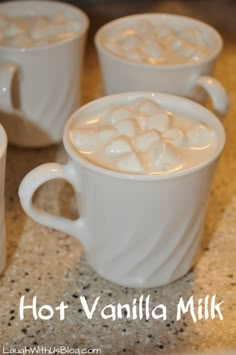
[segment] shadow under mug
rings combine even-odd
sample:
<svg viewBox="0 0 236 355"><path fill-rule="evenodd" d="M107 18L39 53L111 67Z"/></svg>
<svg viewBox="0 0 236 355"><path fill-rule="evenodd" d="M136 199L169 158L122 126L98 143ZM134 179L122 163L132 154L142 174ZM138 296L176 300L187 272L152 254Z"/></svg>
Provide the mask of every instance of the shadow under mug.
<svg viewBox="0 0 236 355"><path fill-rule="evenodd" d="M105 91L107 95L124 92L137 91L157 91L172 94L189 98L202 104L206 101L207 93L211 99L215 113L221 118L226 115L228 106L228 99L226 91L219 81L212 76L215 67L216 61L222 49L223 43L221 36L214 28L202 22L195 19L179 15L150 13L127 16L111 21L100 28L95 35L95 43L101 67ZM166 65L155 65L133 62L113 53L104 47L104 41L109 34L113 34L122 29L131 27L143 20L148 21L154 25L164 25L179 31L191 28L195 28L200 31L209 47L210 53L208 57L195 63L174 64Z"/></svg>
<svg viewBox="0 0 236 355"><path fill-rule="evenodd" d="M22 207L29 216L40 224L60 230L73 236L83 244L88 261L95 270L104 278L120 285L132 287L153 287L167 284L183 276L190 270L199 252L208 197L215 168L225 142L225 135L223 126L217 117L201 105L184 98L160 93L140 93L136 92L113 95L101 98L82 107L74 113L65 126L63 142L68 156L68 163L64 165L53 163L41 165L30 172L22 181L19 190ZM152 99L163 108L175 114L204 122L216 131L218 146L213 154L204 162L189 169L161 175L136 175L112 171L91 163L82 158L71 144L69 136L70 129L77 120L92 116L111 105L120 106L141 98ZM36 190L46 182L58 178L66 180L74 187L80 218L74 221L51 215L39 210L33 205L32 198Z"/></svg>
<svg viewBox="0 0 236 355"><path fill-rule="evenodd" d="M57 143L62 140L63 128L68 117L79 107L81 91L81 76L86 38L89 23L87 15L79 9L67 4L54 1L39 1L13 1L0 4L0 14L12 17L43 16L52 16L58 13L63 13L66 18L77 20L81 25L79 32L68 38L56 43L37 47L19 48L0 46L0 121L7 132L9 143L25 147L40 147Z"/></svg>

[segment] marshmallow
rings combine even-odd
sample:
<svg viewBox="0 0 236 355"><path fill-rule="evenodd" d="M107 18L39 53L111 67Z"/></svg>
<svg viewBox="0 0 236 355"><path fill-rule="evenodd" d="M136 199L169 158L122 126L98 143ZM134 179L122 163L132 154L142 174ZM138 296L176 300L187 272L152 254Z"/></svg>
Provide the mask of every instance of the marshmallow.
<svg viewBox="0 0 236 355"><path fill-rule="evenodd" d="M173 30L167 26L163 24L162 25L158 25L154 26L154 30L158 37L162 39L164 39L169 36L173 34Z"/></svg>
<svg viewBox="0 0 236 355"><path fill-rule="evenodd" d="M179 154L178 155L178 151L174 149L171 145L167 144L163 144L161 151L159 149L158 152L157 158L154 163L155 167L161 172L172 172L178 170L183 166L182 161Z"/></svg>
<svg viewBox="0 0 236 355"><path fill-rule="evenodd" d="M150 115L156 114L157 112L161 110L161 109L158 104L157 105L154 101L147 99L141 99L134 103L135 107L141 114Z"/></svg>
<svg viewBox="0 0 236 355"><path fill-rule="evenodd" d="M204 34L199 30L195 28L188 28L181 32L181 37L185 39L189 42L194 45L198 45L203 46L205 45L203 36Z"/></svg>
<svg viewBox="0 0 236 355"><path fill-rule="evenodd" d="M146 152L146 156L149 162L149 166L156 168L155 163L160 157L163 151L164 147L164 143L160 140L158 141L156 141L149 145Z"/></svg>
<svg viewBox="0 0 236 355"><path fill-rule="evenodd" d="M137 37L139 36L133 35L135 36L130 36L125 38L121 43L122 50L123 49L127 51L135 49L140 47L141 45L142 47L142 41Z"/></svg>
<svg viewBox="0 0 236 355"><path fill-rule="evenodd" d="M125 108L119 107L121 108L115 108L112 110L111 110L106 114L107 118L107 122L108 122L114 125L118 122L122 120L124 120L130 118L132 115L130 110Z"/></svg>
<svg viewBox="0 0 236 355"><path fill-rule="evenodd" d="M186 58L186 57L188 58L193 56L196 49L194 46L189 43L185 42L187 43L182 43L184 44L175 51L181 56Z"/></svg>
<svg viewBox="0 0 236 355"><path fill-rule="evenodd" d="M152 57L157 58L161 57L163 53L161 48L155 40L155 42L153 41L143 46L142 48L144 52L147 57Z"/></svg>
<svg viewBox="0 0 236 355"><path fill-rule="evenodd" d="M107 141L109 141L118 135L117 131L115 129L109 128L106 128L102 129L102 130L98 132L98 138L100 143L105 144L109 142Z"/></svg>
<svg viewBox="0 0 236 355"><path fill-rule="evenodd" d="M127 120L123 120L116 123L114 127L121 135L124 135L130 137L130 138L136 135L139 128L135 120L129 119L125 119Z"/></svg>
<svg viewBox="0 0 236 355"><path fill-rule="evenodd" d="M97 145L98 141L98 136L96 131L92 129L86 128L82 128L78 129L79 128L71 130L70 135L71 140L74 146L79 150L86 153L93 151Z"/></svg>
<svg viewBox="0 0 236 355"><path fill-rule="evenodd" d="M212 141L215 136L214 131L209 127L208 127L202 123L198 122L196 122L188 129L187 134L188 142L191 148L205 148L209 146L212 142Z"/></svg>
<svg viewBox="0 0 236 355"><path fill-rule="evenodd" d="M185 134L183 130L178 128L171 128L167 130L162 134L162 137L170 143L177 147L182 147L184 146L186 142L186 138Z"/></svg>
<svg viewBox="0 0 236 355"><path fill-rule="evenodd" d="M150 130L156 130L161 133L165 132L169 127L170 125L170 119L167 113L163 111L156 113L149 117L147 121L147 128Z"/></svg>
<svg viewBox="0 0 236 355"><path fill-rule="evenodd" d="M143 134L136 136L133 140L133 144L136 150L141 152L145 152L148 150L149 146L155 142L159 142L160 140L160 136L158 132L156 131L150 131Z"/></svg>
<svg viewBox="0 0 236 355"><path fill-rule="evenodd" d="M140 160L137 154L135 153L132 153L128 154L118 160L116 165L118 169L125 172L142 173L144 172L144 170Z"/></svg>
<svg viewBox="0 0 236 355"><path fill-rule="evenodd" d="M29 36L25 35L19 35L12 37L9 41L9 43L11 46L25 48L30 47L32 46L32 42Z"/></svg>
<svg viewBox="0 0 236 355"><path fill-rule="evenodd" d="M7 37L11 37L24 34L24 28L21 28L23 27L14 22L10 22L8 26L5 29L5 36Z"/></svg>
<svg viewBox="0 0 236 355"><path fill-rule="evenodd" d="M111 143L107 144L105 148L105 152L108 156L112 157L116 157L132 152L132 148L128 140L124 138L118 137L119 138L115 138Z"/></svg>
<svg viewBox="0 0 236 355"><path fill-rule="evenodd" d="M4 15L0 15L0 28L3 29L8 25L10 20L9 19L8 17Z"/></svg>
<svg viewBox="0 0 236 355"><path fill-rule="evenodd" d="M126 54L126 58L129 60L141 63L144 59L144 57L142 51L138 48L136 48L131 51L127 51Z"/></svg>

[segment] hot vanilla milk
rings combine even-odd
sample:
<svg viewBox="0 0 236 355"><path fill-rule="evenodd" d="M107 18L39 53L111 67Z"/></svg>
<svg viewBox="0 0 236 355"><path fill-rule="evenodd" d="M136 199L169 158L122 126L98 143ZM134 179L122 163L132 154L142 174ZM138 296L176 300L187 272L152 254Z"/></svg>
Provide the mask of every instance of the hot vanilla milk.
<svg viewBox="0 0 236 355"><path fill-rule="evenodd" d="M59 42L69 38L79 31L81 27L81 25L78 20L66 18L63 13L58 13L50 17L44 16L7 17L9 16L0 15L0 45L14 47L22 47L26 48L31 47L36 47L51 44Z"/></svg>
<svg viewBox="0 0 236 355"><path fill-rule="evenodd" d="M111 105L104 110L75 123L70 130L70 139L72 144L80 156L92 163L114 171L147 175L152 174L164 174L186 169L190 168L203 162L209 158L215 151L217 146L217 140L215 131L210 127L200 121L196 121L185 117L178 116L161 108L156 102L148 99L136 99L131 103L123 105Z"/></svg>
<svg viewBox="0 0 236 355"><path fill-rule="evenodd" d="M154 24L147 20L137 20L134 24L124 26L118 29L114 29L105 35L103 39L103 44L106 49L118 56L133 62L156 65L167 64L174 64L195 63L209 56L209 46L206 42L203 34L196 28L188 28L180 30L176 30L169 26L164 24Z"/></svg>

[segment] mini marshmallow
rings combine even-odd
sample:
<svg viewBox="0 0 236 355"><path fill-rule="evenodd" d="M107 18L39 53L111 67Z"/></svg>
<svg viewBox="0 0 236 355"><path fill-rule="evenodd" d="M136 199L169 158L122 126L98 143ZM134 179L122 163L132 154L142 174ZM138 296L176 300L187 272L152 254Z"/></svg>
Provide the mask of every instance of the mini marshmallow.
<svg viewBox="0 0 236 355"><path fill-rule="evenodd" d="M111 52L116 54L119 55L123 53L121 48L120 44L116 43L118 42L112 41L108 41L106 44L106 48L111 51Z"/></svg>
<svg viewBox="0 0 236 355"><path fill-rule="evenodd" d="M140 63L144 61L145 59L145 58L142 51L138 48L136 48L131 51L127 51L126 53L126 57L128 60Z"/></svg>
<svg viewBox="0 0 236 355"><path fill-rule="evenodd" d="M194 52L193 57L192 59L197 62L202 60L206 58L207 56L207 51L202 50L198 49Z"/></svg>
<svg viewBox="0 0 236 355"><path fill-rule="evenodd" d="M161 133L165 132L169 127L170 125L170 119L167 113L163 111L162 112L156 113L149 117L147 121L147 128L150 130L156 130Z"/></svg>
<svg viewBox="0 0 236 355"><path fill-rule="evenodd" d="M0 15L0 28L4 29L9 23L10 21L8 17L4 15Z"/></svg>
<svg viewBox="0 0 236 355"><path fill-rule="evenodd" d="M20 35L25 33L23 32L25 32L23 28L14 22L11 22L5 29L5 35L6 37L10 37Z"/></svg>
<svg viewBox="0 0 236 355"><path fill-rule="evenodd" d="M146 131L147 125L147 117L146 115L142 115L138 114L135 118L136 119L140 129L143 131Z"/></svg>
<svg viewBox="0 0 236 355"><path fill-rule="evenodd" d="M187 43L182 43L184 44L175 51L179 54L179 55L183 57L188 58L193 56L196 48L192 45L186 42Z"/></svg>
<svg viewBox="0 0 236 355"><path fill-rule="evenodd" d="M167 26L163 24L161 25L162 24L154 26L154 30L158 37L162 39L163 39L173 34L174 33L172 29Z"/></svg>
<svg viewBox="0 0 236 355"><path fill-rule="evenodd" d="M182 147L184 146L186 142L186 138L185 134L183 130L178 128L171 128L167 130L162 134L162 137L170 143L176 146L177 147Z"/></svg>
<svg viewBox="0 0 236 355"><path fill-rule="evenodd" d="M118 157L125 154L132 152L132 148L128 140L124 138L118 137L119 138L115 138L111 143L107 144L105 148L105 152L108 156L113 157Z"/></svg>
<svg viewBox="0 0 236 355"><path fill-rule="evenodd" d="M105 144L112 139L118 135L117 131L115 129L109 128L106 128L102 129L102 130L98 132L98 138L100 143Z"/></svg>
<svg viewBox="0 0 236 355"><path fill-rule="evenodd" d="M195 28L187 28L181 32L181 37L185 39L192 44L195 45L205 46L203 35L200 30L199 30Z"/></svg>
<svg viewBox="0 0 236 355"><path fill-rule="evenodd" d="M215 136L214 131L209 127L208 127L202 123L198 122L196 122L188 129L187 134L188 141L190 148L203 148L201 149L208 147L212 142Z"/></svg>
<svg viewBox="0 0 236 355"><path fill-rule="evenodd" d="M142 114L149 115L149 116L155 114L161 110L160 106L153 101L148 99L141 99L134 103L136 109Z"/></svg>
<svg viewBox="0 0 236 355"><path fill-rule="evenodd" d="M142 45L142 41L137 37L139 36L133 35L135 36L131 36L124 39L121 43L121 45L122 49L127 51L132 50L138 48Z"/></svg>
<svg viewBox="0 0 236 355"><path fill-rule="evenodd" d="M115 108L106 113L107 117L107 122L108 122L114 125L118 122L122 120L124 120L130 118L132 115L130 110L125 108Z"/></svg>
<svg viewBox="0 0 236 355"><path fill-rule="evenodd" d="M130 137L130 138L136 135L139 128L137 124L134 120L130 119L126 119L128 120L123 120L116 123L114 127L121 135L124 135Z"/></svg>
<svg viewBox="0 0 236 355"><path fill-rule="evenodd" d="M16 47L27 48L32 46L32 42L29 36L25 35L19 35L12 37L13 38L9 41L9 45L12 46Z"/></svg>
<svg viewBox="0 0 236 355"><path fill-rule="evenodd" d="M71 141L72 143L76 148L82 152L88 153L93 151L97 145L98 141L98 136L96 131L92 129L84 128L77 129L79 128L71 130L70 135Z"/></svg>
<svg viewBox="0 0 236 355"><path fill-rule="evenodd" d="M136 136L133 140L133 144L136 150L141 152L145 152L148 150L149 146L155 142L159 142L160 140L160 134L156 131L150 131L143 134Z"/></svg>
<svg viewBox="0 0 236 355"><path fill-rule="evenodd" d="M144 52L147 57L151 57L158 58L162 56L163 52L161 48L156 41L154 42L150 42L149 44L145 44L142 48Z"/></svg>
<svg viewBox="0 0 236 355"><path fill-rule="evenodd" d="M118 160L116 165L118 169L125 172L136 173L143 173L144 171L143 167L139 158L137 154L135 153L131 153L129 154L128 154Z"/></svg>
<svg viewBox="0 0 236 355"><path fill-rule="evenodd" d="M149 162L149 166L153 167L154 166L155 168L155 163L160 157L164 149L164 144L162 140L158 140L160 141L155 141L151 144L148 147L145 153L146 153L146 158L147 158Z"/></svg>
<svg viewBox="0 0 236 355"><path fill-rule="evenodd" d="M161 172L172 172L178 170L183 166L182 161L178 153L171 145L167 144L163 144L162 149L160 153L154 163L155 167Z"/></svg>
<svg viewBox="0 0 236 355"><path fill-rule="evenodd" d="M60 22L58 23L62 22L65 22L66 20L66 19L63 13L56 13L56 14L52 16L52 21L55 22Z"/></svg>

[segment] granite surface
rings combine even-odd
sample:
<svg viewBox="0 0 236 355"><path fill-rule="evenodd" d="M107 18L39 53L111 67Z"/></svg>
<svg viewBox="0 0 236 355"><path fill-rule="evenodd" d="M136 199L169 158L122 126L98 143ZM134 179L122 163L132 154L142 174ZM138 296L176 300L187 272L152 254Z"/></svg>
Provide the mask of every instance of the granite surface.
<svg viewBox="0 0 236 355"><path fill-rule="evenodd" d="M117 286L100 278L86 262L81 245L70 236L37 224L25 215L20 206L17 192L19 184L24 175L34 167L42 163L52 161L64 162L66 158L62 145L38 150L9 147L8 151L6 183L6 221L8 240L8 257L6 270L0 280L0 355L14 348L26 350L32 346L46 347L55 353L53 347L67 346L67 353L79 353L78 349L86 349L87 353L97 353L93 349L100 349L103 355L118 354L132 355L200 353L204 352L225 354L229 350L236 355L236 151L236 23L235 19L236 2L223 1L186 1L126 2L122 1L115 5L110 3L82 3L92 20L92 28L90 34L90 43L87 50L83 88L83 103L102 95L102 84L96 56L91 39L97 27L111 18L125 15L129 13L158 11L185 14L201 19L216 27L222 34L225 45L216 67L216 77L221 80L228 92L230 100L230 109L224 123L227 135L227 143L218 168L210 198L204 235L204 252L195 268L186 276L170 285L154 289L130 289ZM35 197L35 203L41 208L53 213L71 217L75 215L73 192L68 184L60 181L55 181L42 187ZM167 307L167 319L126 319L125 311L121 320L102 319L101 310L108 304L133 304L135 298L139 301L142 294L145 298L150 294L150 310L161 303ZM199 320L195 323L189 313L176 322L176 308L181 297L187 300L193 295L196 305L209 294L210 300L216 294L216 302L224 301L221 307L223 320L216 315L215 319ZM37 309L46 304L54 309L53 317L48 320L34 319L32 310L25 309L24 319L20 321L19 306L21 296L25 296L25 305L32 304L33 297L37 296ZM101 296L92 320L88 320L81 304L80 296L84 296L91 308L95 298ZM65 311L65 319L60 321L60 312L56 309L63 301L68 307Z"/></svg>

